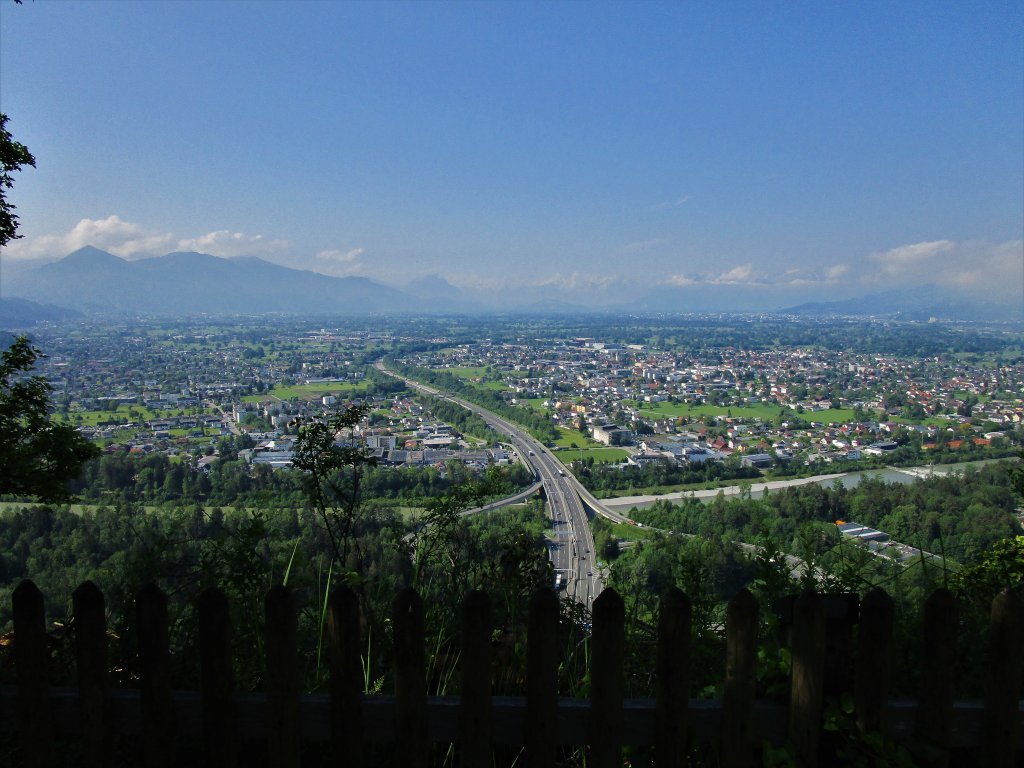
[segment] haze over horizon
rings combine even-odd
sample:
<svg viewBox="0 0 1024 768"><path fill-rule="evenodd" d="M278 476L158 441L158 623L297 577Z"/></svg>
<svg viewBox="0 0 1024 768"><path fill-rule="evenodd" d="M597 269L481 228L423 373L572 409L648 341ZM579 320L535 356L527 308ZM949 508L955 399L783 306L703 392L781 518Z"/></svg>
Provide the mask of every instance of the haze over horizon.
<svg viewBox="0 0 1024 768"><path fill-rule="evenodd" d="M256 256L281 265L337 276L359 275L400 287L435 274L476 296L516 291L595 302L675 288L711 290L742 307L756 291L780 305L930 285L954 295L1020 306L1024 293L1024 57L1019 37L1024 11L1019 3L827 6L481 3L151 3L0 4L0 110L10 115L9 130L35 154L38 168L21 170L11 193L25 237L3 249L4 266L54 260L88 244L131 260L190 250L224 257Z"/></svg>

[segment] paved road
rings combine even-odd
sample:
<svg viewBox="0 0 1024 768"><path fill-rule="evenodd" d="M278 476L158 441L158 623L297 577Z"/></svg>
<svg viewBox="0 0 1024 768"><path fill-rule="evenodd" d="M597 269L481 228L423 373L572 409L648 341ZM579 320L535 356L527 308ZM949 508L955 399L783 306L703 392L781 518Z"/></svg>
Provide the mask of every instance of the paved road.
<svg viewBox="0 0 1024 768"><path fill-rule="evenodd" d="M384 368L381 361L375 365L383 373L403 380L409 386L460 405L478 415L493 428L506 435L525 460L541 478L551 513L556 540L551 549L551 558L557 573L562 573L567 595L588 607L603 588L600 572L596 565L597 557L584 503L597 514L619 523L636 524L633 520L609 508L594 497L545 446L519 427L470 402L400 376ZM800 580L808 567L800 558L787 554L784 558L792 576ZM738 546L753 555L762 550L760 546L737 541ZM824 574L817 570L814 575L816 581L823 580ZM688 537L693 534L675 534Z"/></svg>
<svg viewBox="0 0 1024 768"><path fill-rule="evenodd" d="M560 586L564 584L567 597L588 606L604 587L596 564L594 541L580 493L586 491L545 446L518 426L479 406L426 385L401 377L385 368L381 361L375 365L381 372L402 379L409 386L437 397L446 399L471 411L508 439L526 463L532 467L542 482L556 535L550 553L556 572L561 575ZM608 513L594 500L597 511L621 522L628 519L616 513Z"/></svg>

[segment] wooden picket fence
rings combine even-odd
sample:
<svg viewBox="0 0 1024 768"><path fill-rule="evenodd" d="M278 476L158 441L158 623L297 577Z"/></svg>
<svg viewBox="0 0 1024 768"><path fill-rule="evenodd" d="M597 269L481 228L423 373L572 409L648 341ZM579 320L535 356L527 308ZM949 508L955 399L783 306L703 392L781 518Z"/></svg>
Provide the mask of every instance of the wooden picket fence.
<svg viewBox="0 0 1024 768"><path fill-rule="evenodd" d="M363 648L356 595L346 588L335 590L328 604L329 693L300 693L296 611L287 588L273 588L265 598L265 670L262 693L235 693L232 677L232 638L227 600L219 589L207 589L198 600L200 691L172 691L166 596L152 584L136 596L139 689L114 691L109 688L104 597L90 581L74 592L74 649L78 688L50 688L43 595L26 579L13 594L16 685L0 689L0 728L15 728L21 762L31 768L56 765L55 739L72 740L83 765L109 766L113 734L135 738L138 765L178 766L178 744L195 744L209 766L238 765L240 743L263 742L267 766L300 767L303 743L329 743L334 763L358 768L366 763L366 743L393 745L395 766L426 768L436 744L453 744L461 765L491 767L495 745L522 748L521 766L553 768L564 745L583 745L592 768L623 768L623 746L648 747L658 768L683 766L694 743L710 750L719 766L751 766L763 742L789 745L798 766L822 763L823 699L832 689L853 691L857 731L930 744L929 765L961 764L966 754L977 764L1009 767L1021 760L1024 613L1019 595L1004 591L991 605L988 690L984 701L953 701L958 608L952 594L940 588L927 600L922 637L921 687L917 701L892 700L887 696L894 615L891 599L879 588L865 596L801 594L789 603L788 632L792 663L788 704L756 699L758 605L748 591L739 592L727 609L725 677L721 701L691 700L688 677L691 625L690 600L673 589L661 601L657 631L655 688L650 699L624 699L625 622L623 600L608 588L593 603L589 700L558 698L559 598L553 591L538 591L529 605L525 697L492 696L492 629L488 596L471 591L462 604L461 686L459 696L427 696L423 603L414 589L401 591L393 602L394 695L365 695L360 653Z"/></svg>

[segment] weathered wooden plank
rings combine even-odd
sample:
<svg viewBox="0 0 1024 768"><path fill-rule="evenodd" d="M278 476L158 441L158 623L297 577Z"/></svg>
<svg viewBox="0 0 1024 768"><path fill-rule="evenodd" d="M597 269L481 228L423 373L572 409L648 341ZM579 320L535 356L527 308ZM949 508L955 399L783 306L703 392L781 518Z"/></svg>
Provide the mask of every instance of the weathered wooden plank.
<svg viewBox="0 0 1024 768"><path fill-rule="evenodd" d="M204 758L210 768L233 768L237 763L238 745L234 692L232 649L231 645L232 635L228 602L222 590L211 586L201 593L198 600L201 687L202 699Z"/></svg>
<svg viewBox="0 0 1024 768"><path fill-rule="evenodd" d="M486 593L474 590L465 595L462 606L461 701L460 725L461 763L465 768L488 768L492 765L493 739L493 729L491 699L492 688L491 605Z"/></svg>
<svg viewBox="0 0 1024 768"><path fill-rule="evenodd" d="M335 588L329 599L328 636L331 680L330 685L330 713L331 739L337 764L346 768L359 768L363 765L364 713L362 696L361 639L358 598L353 590L346 586Z"/></svg>
<svg viewBox="0 0 1024 768"><path fill-rule="evenodd" d="M494 744L523 747L526 731L526 699L521 696L493 696ZM331 741L331 706L329 693L302 693L299 699L301 738L303 744L325 744ZM623 744L652 748L656 740L656 705L654 699L625 699L623 705ZM582 699L557 698L556 718L557 745L586 744L590 728L590 701ZM951 717L950 747L958 749L981 749L984 701L955 701ZM430 742L444 745L459 740L461 703L458 696L432 696L427 699ZM363 738L375 744L394 744L394 696L381 694L364 697ZM110 689L108 720L112 732L136 739L141 733L140 692L136 689ZM78 689L49 687L49 702L55 736L81 737L82 731ZM755 703L753 741L779 745L787 739L788 705L779 702L760 700ZM721 731L722 702L702 699L689 701L689 720L693 744L715 746ZM266 695L259 693L236 694L240 738L256 740L266 737L269 713ZM184 741L196 741L202 737L201 696L197 691L173 691L172 700L178 737ZM888 702L888 722L894 738L902 742L912 737L917 720L918 703L912 700L893 699ZM18 714L16 686L0 686L0 731L15 725ZM1024 709L1022 705L1018 743L1024 743Z"/></svg>
<svg viewBox="0 0 1024 768"><path fill-rule="evenodd" d="M673 587L660 599L656 661L656 722L655 753L657 765L667 768L683 768L686 762L689 722L689 664L692 614L691 601L681 590Z"/></svg>
<svg viewBox="0 0 1024 768"><path fill-rule="evenodd" d="M557 679L558 665L557 636L559 609L558 597L554 591L549 589L539 589L532 595L529 607L527 649L527 674L525 754L526 764L532 768L553 768L558 738L557 725Z"/></svg>
<svg viewBox="0 0 1024 768"><path fill-rule="evenodd" d="M174 710L172 705L167 606L167 596L154 584L150 583L142 588L136 598L142 727L142 761L145 768L170 768L176 764Z"/></svg>
<svg viewBox="0 0 1024 768"><path fill-rule="evenodd" d="M264 679L267 713L266 729L268 752L268 765L272 768L298 768L301 764L301 736L299 716L299 695L297 653L297 617L290 590L281 584L266 593L264 604L266 672Z"/></svg>
<svg viewBox="0 0 1024 768"><path fill-rule="evenodd" d="M108 700L108 670L105 601L102 593L92 581L86 581L76 589L73 595L73 620L77 673L81 712L83 764L91 768L98 768L111 764L109 748L110 743L107 720Z"/></svg>
<svg viewBox="0 0 1024 768"><path fill-rule="evenodd" d="M894 613L892 601L884 590L876 587L865 596L860 608L860 628L858 640L857 665L864 672L855 678L855 705L857 728L863 734L874 732L887 733L887 710L890 660Z"/></svg>
<svg viewBox="0 0 1024 768"><path fill-rule="evenodd" d="M592 747L591 762L595 768L622 768L622 752L625 632L625 613L623 600L613 588L605 588L593 603L593 644L591 662L591 722L590 743Z"/></svg>
<svg viewBox="0 0 1024 768"><path fill-rule="evenodd" d="M825 616L825 634L823 696L840 696L853 690L853 672L854 644L853 629L858 619L859 607L859 595L852 593L825 593L818 596L823 605Z"/></svg>
<svg viewBox="0 0 1024 768"><path fill-rule="evenodd" d="M1018 764L1018 735L1020 728L1020 701L1022 694L1022 674L1024 670L1024 601L1020 594L1006 588L992 602L990 618L989 659L989 677L985 704L984 747L985 763L990 768L1010 768Z"/></svg>
<svg viewBox="0 0 1024 768"><path fill-rule="evenodd" d="M920 740L934 748L934 754L922 756L922 762L931 768L946 768L949 761L948 752L954 732L953 721L955 686L957 633L959 621L958 603L952 593L943 587L931 593L925 605L922 638L922 668L920 692L920 704L916 726L916 735Z"/></svg>
<svg viewBox="0 0 1024 768"><path fill-rule="evenodd" d="M792 657L790 715L788 733L795 750L797 763L807 768L814 768L818 763L818 747L821 728L823 691L825 637L825 612L821 599L814 592L804 592L795 602L791 653Z"/></svg>
<svg viewBox="0 0 1024 768"><path fill-rule="evenodd" d="M53 765L54 758L52 729L48 690L48 649L43 595L31 580L24 579L12 593L12 604L14 632L14 659L16 671L18 710L17 717L24 764L27 768L43 768Z"/></svg>
<svg viewBox="0 0 1024 768"><path fill-rule="evenodd" d="M753 758L754 707L756 696L756 665L759 610L756 600L748 590L742 589L728 604L726 622L726 675L724 687L720 754L722 765L743 768L752 764Z"/></svg>
<svg viewBox="0 0 1024 768"><path fill-rule="evenodd" d="M422 599L413 588L404 588L394 600L392 616L395 642L395 711L397 760L399 765L415 768L425 768L429 759L426 699L424 614Z"/></svg>

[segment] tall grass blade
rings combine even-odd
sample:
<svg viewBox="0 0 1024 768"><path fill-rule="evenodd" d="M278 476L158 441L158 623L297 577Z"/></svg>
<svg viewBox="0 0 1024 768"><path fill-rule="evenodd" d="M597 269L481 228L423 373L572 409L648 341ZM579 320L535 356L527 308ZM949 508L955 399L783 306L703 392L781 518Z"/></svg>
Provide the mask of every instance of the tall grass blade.
<svg viewBox="0 0 1024 768"><path fill-rule="evenodd" d="M318 680L320 676L322 652L324 643L324 637L330 592L330 585L332 580L333 568L333 560L332 558L329 568L320 618L318 635L317 658L317 674Z"/></svg>
<svg viewBox="0 0 1024 768"><path fill-rule="evenodd" d="M294 546L282 580L282 585L287 586L290 574L300 540L297 539Z"/></svg>

